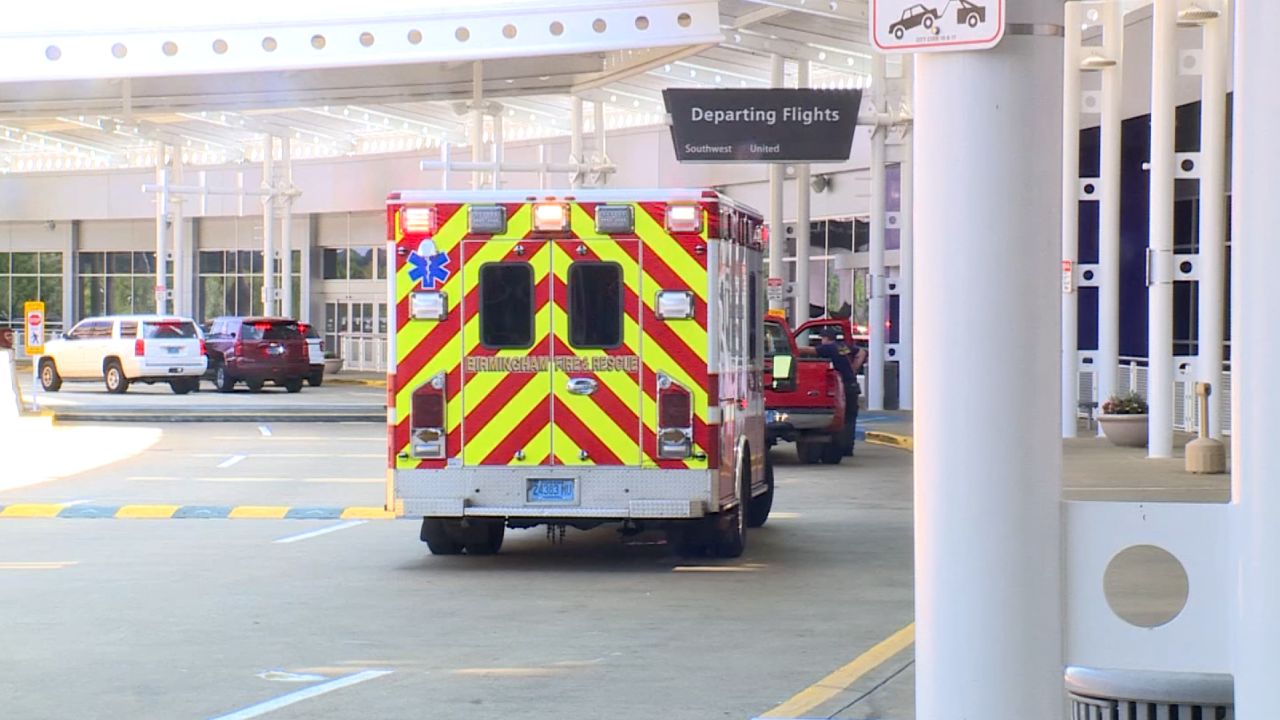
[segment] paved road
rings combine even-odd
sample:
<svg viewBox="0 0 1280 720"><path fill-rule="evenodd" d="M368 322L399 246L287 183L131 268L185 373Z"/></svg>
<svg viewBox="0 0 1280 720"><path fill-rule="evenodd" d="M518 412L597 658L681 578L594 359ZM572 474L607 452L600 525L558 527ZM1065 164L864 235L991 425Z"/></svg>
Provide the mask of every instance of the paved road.
<svg viewBox="0 0 1280 720"><path fill-rule="evenodd" d="M656 544L623 544L611 529L569 533L563 545L548 543L543 530L510 531L502 554L493 558L434 557L418 542L413 521L207 520L0 520L0 692L8 718L415 718L749 718L770 710L911 621L911 456L889 448L859 447L859 457L847 467L797 466L789 449L778 453L776 514L738 561L685 561ZM22 501L349 505L381 502L383 435L378 425L311 424L258 426L222 423L132 426L139 432L160 430L159 440L102 468L0 493L0 505Z"/></svg>

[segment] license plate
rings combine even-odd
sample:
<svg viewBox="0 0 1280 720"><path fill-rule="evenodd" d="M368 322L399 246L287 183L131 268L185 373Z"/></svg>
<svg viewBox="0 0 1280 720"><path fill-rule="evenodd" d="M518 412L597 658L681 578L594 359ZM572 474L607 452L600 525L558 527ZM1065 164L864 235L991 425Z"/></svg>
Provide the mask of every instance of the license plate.
<svg viewBox="0 0 1280 720"><path fill-rule="evenodd" d="M180 353L181 348L176 346L166 346L166 352L170 355L176 355Z"/></svg>
<svg viewBox="0 0 1280 720"><path fill-rule="evenodd" d="M531 503L565 503L574 502L576 498L576 481L572 479L529 479L527 489L527 501Z"/></svg>

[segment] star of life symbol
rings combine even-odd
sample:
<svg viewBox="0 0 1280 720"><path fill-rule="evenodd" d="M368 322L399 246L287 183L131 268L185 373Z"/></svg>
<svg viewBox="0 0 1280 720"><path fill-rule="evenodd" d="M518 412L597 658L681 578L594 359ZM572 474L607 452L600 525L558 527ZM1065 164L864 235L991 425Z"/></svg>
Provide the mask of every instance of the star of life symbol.
<svg viewBox="0 0 1280 720"><path fill-rule="evenodd" d="M434 290L442 287L451 275L448 253L438 252L432 240L424 240L419 246L417 250L410 253L407 259L410 265L409 275L410 279L421 284L424 290Z"/></svg>

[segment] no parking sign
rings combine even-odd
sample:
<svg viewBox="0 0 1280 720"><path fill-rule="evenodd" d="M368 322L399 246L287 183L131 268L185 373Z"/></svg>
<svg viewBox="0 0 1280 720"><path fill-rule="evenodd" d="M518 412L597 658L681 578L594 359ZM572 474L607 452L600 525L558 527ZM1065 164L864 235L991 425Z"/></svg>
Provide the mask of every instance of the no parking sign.
<svg viewBox="0 0 1280 720"><path fill-rule="evenodd" d="M45 304L40 301L29 301L24 303L24 342L26 356L42 355L45 336Z"/></svg>

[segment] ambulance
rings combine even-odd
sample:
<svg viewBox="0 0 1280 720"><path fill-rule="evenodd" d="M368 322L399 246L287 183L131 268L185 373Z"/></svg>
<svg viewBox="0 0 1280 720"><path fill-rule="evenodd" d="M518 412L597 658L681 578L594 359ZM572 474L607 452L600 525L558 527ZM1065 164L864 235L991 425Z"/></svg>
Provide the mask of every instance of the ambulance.
<svg viewBox="0 0 1280 720"><path fill-rule="evenodd" d="M747 528L765 524L775 492L764 437L762 217L712 190L574 190L393 192L387 203L389 307L393 309L388 366L388 508L403 517L423 519L420 536L433 554L491 555L501 549L505 529L547 525L549 538L563 540L566 528L589 529L610 522L626 534L663 530L682 552L735 558L744 550Z"/></svg>

